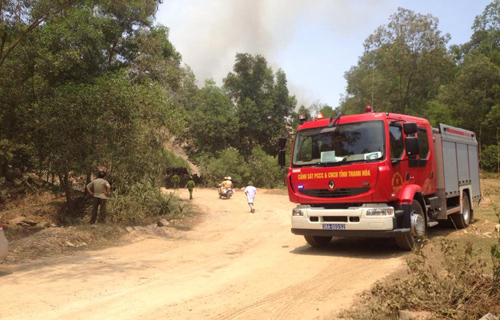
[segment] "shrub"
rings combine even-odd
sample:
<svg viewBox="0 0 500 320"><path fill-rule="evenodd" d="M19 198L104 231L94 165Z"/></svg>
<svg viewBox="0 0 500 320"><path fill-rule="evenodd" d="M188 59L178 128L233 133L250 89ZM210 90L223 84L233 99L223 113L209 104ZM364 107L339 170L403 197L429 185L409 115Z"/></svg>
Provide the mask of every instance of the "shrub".
<svg viewBox="0 0 500 320"><path fill-rule="evenodd" d="M498 168L498 161L499 147L496 145L491 145L486 147L482 150L481 157L481 166L483 170L491 172L497 172Z"/></svg>
<svg viewBox="0 0 500 320"><path fill-rule="evenodd" d="M471 243L461 246L447 239L443 239L439 246L441 259L430 259L420 250L415 251L416 257L407 261L409 276L405 279L398 279L390 285L376 284L370 294L373 296L365 298L365 307L341 315L346 319L398 319L399 310L432 311L437 319L478 319L488 312L495 314L500 313L500 307L498 303L500 299L500 290L498 290L498 278L486 272L487 263L478 258L478 251L474 249ZM498 267L500 256L494 257L494 267Z"/></svg>
<svg viewBox="0 0 500 320"><path fill-rule="evenodd" d="M221 182L224 176L230 176L236 187L245 187L249 180L253 180L255 187L267 188L271 188L283 186L283 171L279 166L276 158L269 155L260 147L254 147L247 162L237 149L228 149L221 152L214 158L209 155L201 156L198 160L202 177L205 184L209 186L214 186Z"/></svg>
<svg viewBox="0 0 500 320"><path fill-rule="evenodd" d="M167 149L162 149L161 154L162 152L162 159L166 167L183 167L188 169L188 171L190 167L187 161L181 157L176 155L175 153Z"/></svg>
<svg viewBox="0 0 500 320"><path fill-rule="evenodd" d="M270 188L279 187L283 186L282 175L282 169L278 164L276 158L266 154L266 152L260 147L254 147L248 161L248 167L252 169L248 172L248 179L253 181L255 186L266 188Z"/></svg>
<svg viewBox="0 0 500 320"><path fill-rule="evenodd" d="M166 216L170 218L178 215L183 212L175 196L161 194L158 189L144 184L136 184L131 186L127 193L121 193L120 190L115 190L112 194L107 206L109 213L108 221L125 224L134 224L139 225L144 223L148 218L158 216Z"/></svg>
<svg viewBox="0 0 500 320"><path fill-rule="evenodd" d="M217 158L209 156L203 156L200 161L200 166L201 175L205 184L209 186L214 186L221 182L225 176L231 176L232 180L236 187L242 187L248 175L249 169L244 159L236 149L228 149L219 153Z"/></svg>

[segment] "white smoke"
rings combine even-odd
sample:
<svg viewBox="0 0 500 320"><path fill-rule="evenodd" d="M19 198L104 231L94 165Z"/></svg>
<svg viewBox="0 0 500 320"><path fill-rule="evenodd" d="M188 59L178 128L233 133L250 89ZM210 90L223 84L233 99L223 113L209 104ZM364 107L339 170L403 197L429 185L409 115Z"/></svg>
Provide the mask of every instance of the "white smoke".
<svg viewBox="0 0 500 320"><path fill-rule="evenodd" d="M299 101L307 104L322 97L308 97L313 94L299 79L291 79L280 61L280 52L286 49L303 27L332 35L332 39L325 39L321 41L340 41L344 38L359 31L376 11L392 0L375 0L371 1L351 0L165 0L157 15L157 22L170 28L170 39L183 57L183 61L192 67L201 86L205 79L213 78L219 85L234 65L236 53L262 54L275 71L279 68L283 68L288 77L291 94L296 94ZM305 57L301 63L307 64L309 57ZM298 96L302 91L308 98Z"/></svg>

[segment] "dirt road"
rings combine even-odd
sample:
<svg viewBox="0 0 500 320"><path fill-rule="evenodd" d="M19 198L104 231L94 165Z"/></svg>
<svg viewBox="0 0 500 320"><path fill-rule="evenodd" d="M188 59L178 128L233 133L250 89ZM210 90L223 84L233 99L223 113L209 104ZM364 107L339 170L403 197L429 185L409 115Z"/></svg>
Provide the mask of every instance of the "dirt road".
<svg viewBox="0 0 500 320"><path fill-rule="evenodd" d="M203 222L191 230L178 232L171 238L149 238L124 246L79 253L73 256L46 260L29 265L0 266L0 319L257 319L335 319L335 313L350 306L355 296L403 264L404 254L398 251L391 240L368 240L336 239L329 248L315 249L307 245L302 237L290 233L290 214L293 206L284 192L260 190L256 198L256 214L250 214L243 191L239 191L229 200L219 200L214 189L195 189L193 203L203 211ZM187 190L180 190L179 194L184 200L188 198Z"/></svg>

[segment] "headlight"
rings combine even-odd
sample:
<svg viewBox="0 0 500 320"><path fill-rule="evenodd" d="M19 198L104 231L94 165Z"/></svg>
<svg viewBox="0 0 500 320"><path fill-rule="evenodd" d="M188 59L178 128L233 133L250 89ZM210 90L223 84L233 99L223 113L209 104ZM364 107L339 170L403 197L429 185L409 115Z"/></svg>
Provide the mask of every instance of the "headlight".
<svg viewBox="0 0 500 320"><path fill-rule="evenodd" d="M387 216L394 215L394 209L391 207L386 207L388 208L384 208L368 209L366 212L366 216Z"/></svg>
<svg viewBox="0 0 500 320"><path fill-rule="evenodd" d="M304 216L304 211L303 211L300 209L293 209L292 214L292 216Z"/></svg>

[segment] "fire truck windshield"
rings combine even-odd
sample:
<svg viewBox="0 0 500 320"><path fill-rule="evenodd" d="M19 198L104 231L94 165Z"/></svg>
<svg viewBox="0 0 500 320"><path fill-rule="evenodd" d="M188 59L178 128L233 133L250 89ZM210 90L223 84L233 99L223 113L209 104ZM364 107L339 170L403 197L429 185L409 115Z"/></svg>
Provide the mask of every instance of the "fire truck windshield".
<svg viewBox="0 0 500 320"><path fill-rule="evenodd" d="M368 121L362 122L342 124L332 128L324 127L298 131L296 139L292 163L294 167L309 166L331 166L340 165L357 162L377 161L385 157L384 121Z"/></svg>

